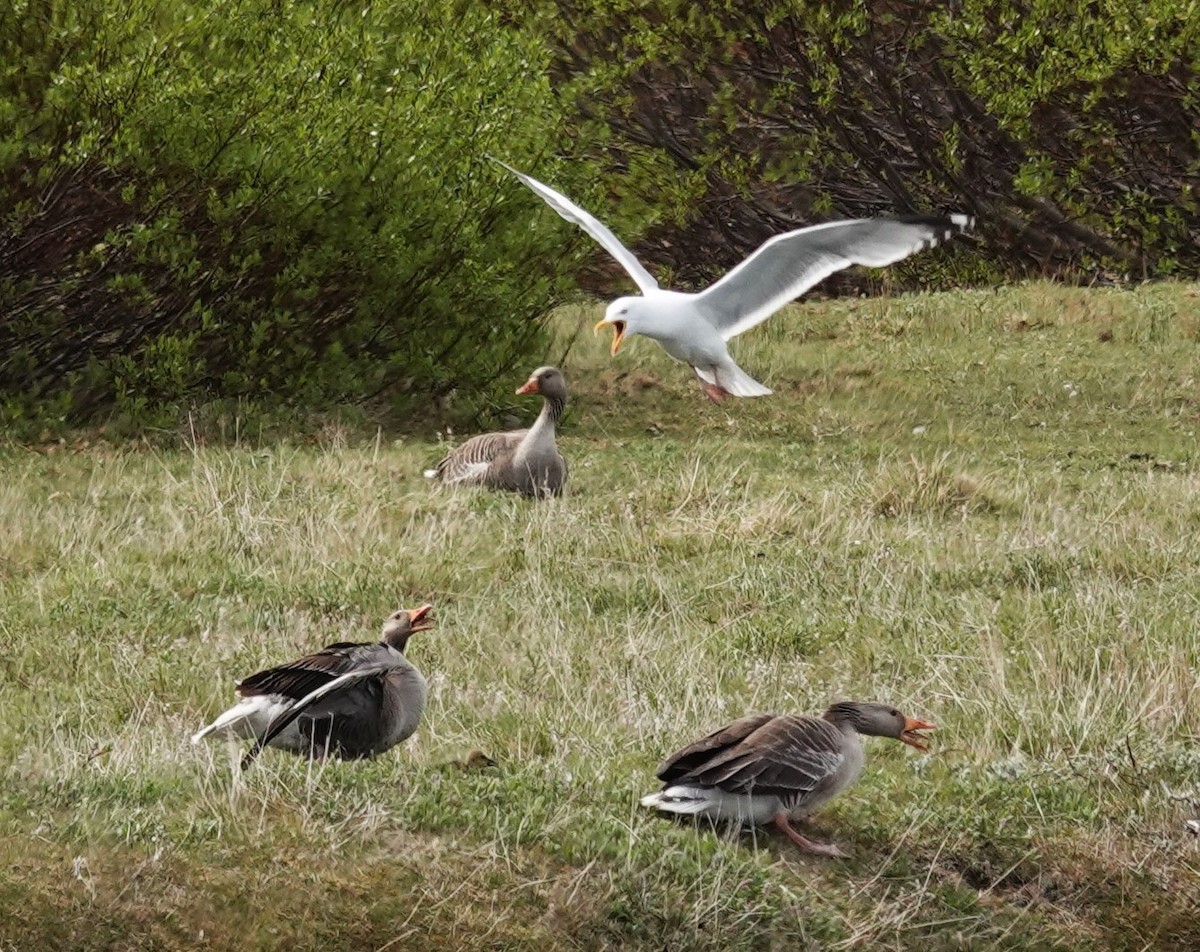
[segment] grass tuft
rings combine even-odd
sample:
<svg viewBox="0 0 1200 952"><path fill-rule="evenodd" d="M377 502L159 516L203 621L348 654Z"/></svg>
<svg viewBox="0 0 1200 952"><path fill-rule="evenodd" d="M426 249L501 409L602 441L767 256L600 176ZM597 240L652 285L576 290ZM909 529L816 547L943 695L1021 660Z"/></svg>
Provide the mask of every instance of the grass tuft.
<svg viewBox="0 0 1200 952"><path fill-rule="evenodd" d="M884 517L939 516L965 516L977 513L996 514L1013 508L1013 502L1002 495L989 481L951 468L949 454L944 454L928 461L912 457L906 462L889 466L872 479L868 492L873 512Z"/></svg>
<svg viewBox="0 0 1200 952"><path fill-rule="evenodd" d="M1197 949L1200 852L1183 824L1199 794L1200 536L1194 327L1161 319L1186 312L1191 286L1088 291L1037 284L993 291L829 302L788 311L737 341L738 360L778 392L770 399L715 406L702 399L688 371L634 339L615 361L585 334L565 362L574 408L561 442L573 470L567 497L542 504L484 492L440 490L419 475L441 453L436 438L340 423L300 439L193 436L182 443L118 445L84 434L42 447L2 447L0 587L0 768L0 948L579 949ZM813 835L854 849L849 862L812 861L763 830L753 835L667 822L638 808L660 759L681 745L748 711L815 712L837 698L883 699L939 725L930 755L872 740L861 783L810 822ZM372 763L312 763L271 751L241 776L235 747L187 743L191 733L231 702L233 679L332 641L371 639L389 610L426 601L436 604L439 627L412 640L409 655L431 680L428 716L409 743ZM567 310L563 326L595 322L594 314ZM518 401L510 411L528 420L537 405Z"/></svg>

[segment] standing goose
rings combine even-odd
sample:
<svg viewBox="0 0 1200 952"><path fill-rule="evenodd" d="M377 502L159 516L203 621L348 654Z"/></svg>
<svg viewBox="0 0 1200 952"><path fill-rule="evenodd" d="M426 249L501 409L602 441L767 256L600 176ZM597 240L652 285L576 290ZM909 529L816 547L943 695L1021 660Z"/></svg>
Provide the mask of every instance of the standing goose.
<svg viewBox="0 0 1200 952"><path fill-rule="evenodd" d="M864 757L860 734L894 738L923 751L927 749L918 731L935 729L933 724L907 717L891 706L867 702L839 702L828 708L820 718L755 714L740 719L674 754L660 765L656 776L664 782L664 790L641 798L642 805L675 814L705 816L713 820L758 826L771 822L802 850L824 856L847 857L838 846L810 841L791 826L788 818L807 816L851 785L863 769Z"/></svg>
<svg viewBox="0 0 1200 952"><path fill-rule="evenodd" d="M373 757L406 740L416 729L426 704L427 685L423 676L403 655L411 634L433 628L430 604L416 609L397 611L387 618L379 643L338 642L286 664L258 672L236 683L241 700L192 737L193 744L217 731L256 741L241 763L245 770L267 745L312 757L330 754L345 759Z"/></svg>
<svg viewBox="0 0 1200 952"><path fill-rule="evenodd" d="M643 295L622 297L613 301L595 330L609 324L615 330L611 351L615 357L626 337L638 334L657 340L670 356L691 365L705 394L715 401L729 395L748 397L767 395L773 392L741 370L728 352L727 341L757 325L828 276L852 265L884 267L974 227L974 218L961 214L848 220L815 225L774 236L714 284L697 294L660 289L655 279L605 225L557 191L499 161L564 219L580 227L612 255L639 287Z"/></svg>
<svg viewBox="0 0 1200 952"><path fill-rule="evenodd" d="M556 426L564 411L568 398L565 378L557 367L543 366L534 371L527 382L516 391L517 395L540 394L544 400L542 410L532 427L528 429L477 435L447 454L434 469L425 471L425 476L450 485L485 486L494 489L514 491L528 497L542 497L561 494L567 475L567 465L555 442Z"/></svg>

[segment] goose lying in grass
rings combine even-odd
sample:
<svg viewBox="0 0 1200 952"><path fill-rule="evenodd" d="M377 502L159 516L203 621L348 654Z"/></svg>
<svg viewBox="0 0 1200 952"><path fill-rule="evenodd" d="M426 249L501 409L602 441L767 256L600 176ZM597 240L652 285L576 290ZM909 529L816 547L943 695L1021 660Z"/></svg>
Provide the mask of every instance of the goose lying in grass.
<svg viewBox="0 0 1200 952"><path fill-rule="evenodd" d="M394 612L385 622L379 643L338 642L291 662L255 673L236 684L241 700L192 737L194 745L212 733L227 733L256 741L241 765L246 769L266 746L271 746L314 758L328 754L345 759L373 757L404 741L416 730L426 704L427 684L420 672L403 655L411 634L433 628L430 605Z"/></svg>
<svg viewBox="0 0 1200 952"><path fill-rule="evenodd" d="M863 768L864 756L860 734L898 739L922 751L927 749L918 731L933 729L935 725L907 717L891 706L865 702L842 702L832 705L820 718L755 714L740 719L672 755L658 767L657 777L665 783L662 791L643 797L640 803L668 813L708 817L713 820L748 825L773 824L802 850L824 856L843 857L849 855L835 845L816 843L792 828L788 818L807 816L852 785Z"/></svg>
<svg viewBox="0 0 1200 952"><path fill-rule="evenodd" d="M747 374L731 359L726 342L769 318L776 311L830 275L852 265L884 267L974 227L974 218L961 214L848 220L819 224L772 237L718 281L700 293L692 294L660 289L655 279L603 223L550 187L500 162L564 219L580 227L611 254L641 289L642 295L614 299L596 329L608 324L615 330L611 353L615 356L628 336L639 334L657 340L669 355L692 366L706 395L717 401L727 395L749 398L773 392Z"/></svg>
<svg viewBox="0 0 1200 952"><path fill-rule="evenodd" d="M533 426L527 429L478 435L448 453L434 469L425 471L425 476L449 485L485 486L494 489L514 491L530 498L561 494L567 475L567 465L555 443L556 427L564 411L568 397L564 376L557 367L543 366L534 371L527 382L515 392L519 395L540 394L543 398L543 407Z"/></svg>

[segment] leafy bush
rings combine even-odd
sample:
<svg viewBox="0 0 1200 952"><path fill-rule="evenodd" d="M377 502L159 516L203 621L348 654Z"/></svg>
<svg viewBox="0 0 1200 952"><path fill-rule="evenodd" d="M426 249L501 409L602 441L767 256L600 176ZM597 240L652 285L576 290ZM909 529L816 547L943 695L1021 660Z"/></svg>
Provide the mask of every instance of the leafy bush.
<svg viewBox="0 0 1200 952"><path fill-rule="evenodd" d="M526 165L560 123L546 77L547 53L538 39L501 23L483 7L451 0L383 5L263 0L18 0L0 18L0 406L9 423L33 417L77 419L111 408L143 415L190 400L231 397L307 403L485 387L544 347L540 319L563 289L555 231L529 228L532 198L484 157L489 151Z"/></svg>
<svg viewBox="0 0 1200 952"><path fill-rule="evenodd" d="M1118 0L967 0L949 5L899 1L695 5L679 0L648 4L547 0L517 5L556 40L555 72L562 94L588 121L581 138L619 168L625 203L650 202L668 219L646 235L642 249L688 284L709 281L774 232L829 218L936 209L961 209L979 215L984 244L916 258L901 271L943 284L1032 273L1080 279L1180 275L1200 273L1200 22L1186 0L1151 0L1135 9ZM874 279L866 273L840 277L858 283Z"/></svg>

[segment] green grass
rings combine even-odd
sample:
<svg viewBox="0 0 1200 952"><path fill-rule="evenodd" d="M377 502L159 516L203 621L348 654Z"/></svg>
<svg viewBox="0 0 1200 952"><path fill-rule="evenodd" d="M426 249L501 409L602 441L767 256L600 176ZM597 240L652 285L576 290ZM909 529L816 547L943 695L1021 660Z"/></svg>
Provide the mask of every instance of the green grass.
<svg viewBox="0 0 1200 952"><path fill-rule="evenodd" d="M651 342L634 339L614 362L586 333L597 308L562 313L561 344L575 399L562 443L573 471L567 498L542 505L477 491L440 491L419 476L441 451L432 439L368 434L335 425L295 441L205 443L184 433L178 449L111 444L98 437L3 450L0 498L0 760L0 948L501 949L1179 949L1200 947L1200 845L1182 829L1200 785L1200 486L1195 442L1200 418L1200 291L1183 283L1112 292L1047 286L805 305L738 342L737 357L776 396L715 406ZM773 835L738 836L663 821L636 806L664 754L749 710L815 712L843 697L885 700L940 725L931 755L872 740L863 781L811 823L815 835L854 849L849 862L806 859ZM409 648L433 688L424 725L408 744L375 762L313 765L273 752L243 777L224 743L192 748L187 737L230 702L232 679L334 640L370 638L392 608L432 600L440 625ZM478 748L499 765L470 771L453 763Z"/></svg>

